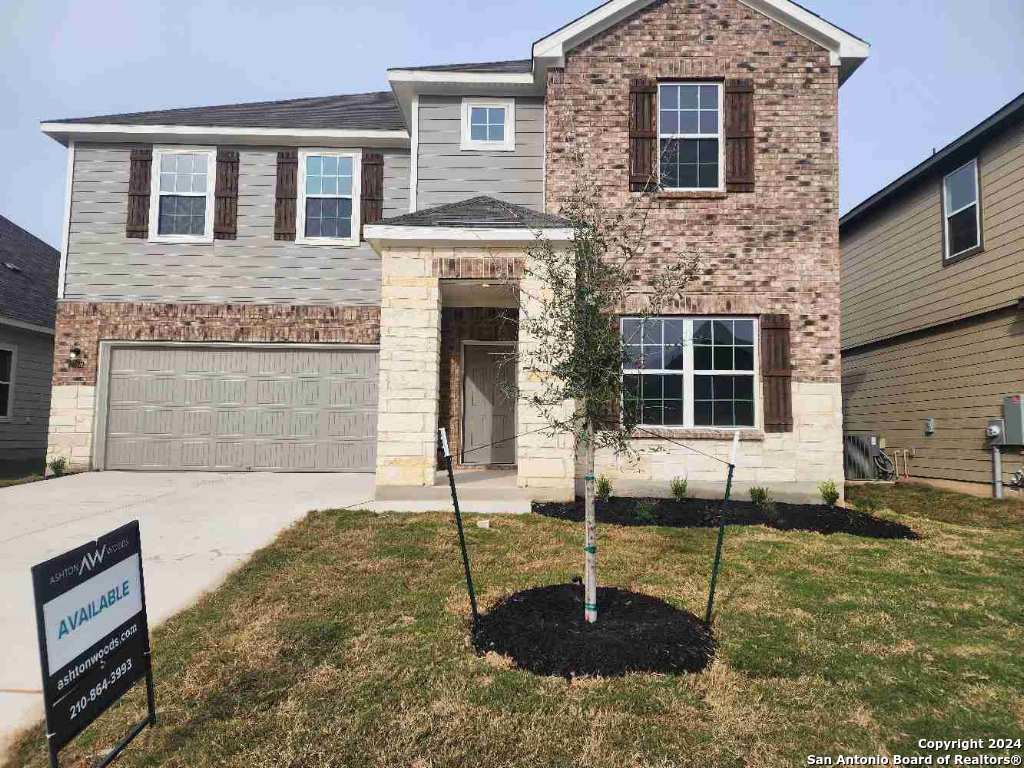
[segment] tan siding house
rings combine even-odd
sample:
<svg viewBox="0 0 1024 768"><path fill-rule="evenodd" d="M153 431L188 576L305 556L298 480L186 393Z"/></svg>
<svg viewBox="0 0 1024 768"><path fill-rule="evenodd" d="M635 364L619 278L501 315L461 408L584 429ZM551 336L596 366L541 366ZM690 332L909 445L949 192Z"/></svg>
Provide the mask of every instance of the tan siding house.
<svg viewBox="0 0 1024 768"><path fill-rule="evenodd" d="M1003 395L1024 392L1024 145L1024 95L844 216L841 222L843 391L845 432L879 435L891 449L909 452L908 472L913 477L985 483L991 478L991 458L984 430L989 419L1001 416ZM1019 448L1007 448L1004 455L1011 471L1019 465Z"/></svg>

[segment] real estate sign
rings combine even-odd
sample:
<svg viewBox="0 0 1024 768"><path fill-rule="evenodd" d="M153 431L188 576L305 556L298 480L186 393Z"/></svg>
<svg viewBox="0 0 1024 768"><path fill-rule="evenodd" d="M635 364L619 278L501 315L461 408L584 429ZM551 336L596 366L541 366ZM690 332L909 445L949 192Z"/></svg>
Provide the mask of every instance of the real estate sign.
<svg viewBox="0 0 1024 768"><path fill-rule="evenodd" d="M155 722L150 652L138 521L134 521L91 542L32 567L46 718L51 765L57 766L57 752L126 693L138 680L146 677L149 713L103 762L110 762L145 725Z"/></svg>

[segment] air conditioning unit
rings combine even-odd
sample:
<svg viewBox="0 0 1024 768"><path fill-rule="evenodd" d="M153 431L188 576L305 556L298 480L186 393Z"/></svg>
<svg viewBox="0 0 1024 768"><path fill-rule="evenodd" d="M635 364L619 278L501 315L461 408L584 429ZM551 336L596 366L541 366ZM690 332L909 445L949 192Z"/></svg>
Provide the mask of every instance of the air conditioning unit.
<svg viewBox="0 0 1024 768"><path fill-rule="evenodd" d="M844 468L846 480L876 480L877 476L875 458L880 452L878 435L850 434L844 434Z"/></svg>

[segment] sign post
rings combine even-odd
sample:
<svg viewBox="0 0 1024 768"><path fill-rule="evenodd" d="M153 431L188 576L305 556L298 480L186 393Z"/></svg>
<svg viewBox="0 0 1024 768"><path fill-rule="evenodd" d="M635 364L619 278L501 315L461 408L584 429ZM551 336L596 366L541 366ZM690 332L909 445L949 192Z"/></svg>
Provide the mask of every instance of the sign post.
<svg viewBox="0 0 1024 768"><path fill-rule="evenodd" d="M58 752L144 677L146 682L148 713L95 767L108 766L145 727L156 723L155 702L138 521L133 521L91 542L32 567L32 574L40 652L50 768L58 768Z"/></svg>

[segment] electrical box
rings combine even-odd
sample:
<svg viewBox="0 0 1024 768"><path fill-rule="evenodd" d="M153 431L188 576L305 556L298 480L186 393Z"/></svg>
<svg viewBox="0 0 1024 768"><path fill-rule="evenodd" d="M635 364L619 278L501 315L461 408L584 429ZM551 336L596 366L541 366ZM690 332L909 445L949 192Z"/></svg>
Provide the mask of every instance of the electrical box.
<svg viewBox="0 0 1024 768"><path fill-rule="evenodd" d="M1024 395L1017 394L1004 397L1003 408L1003 415L1005 423L1005 444L1013 446L1024 446Z"/></svg>

